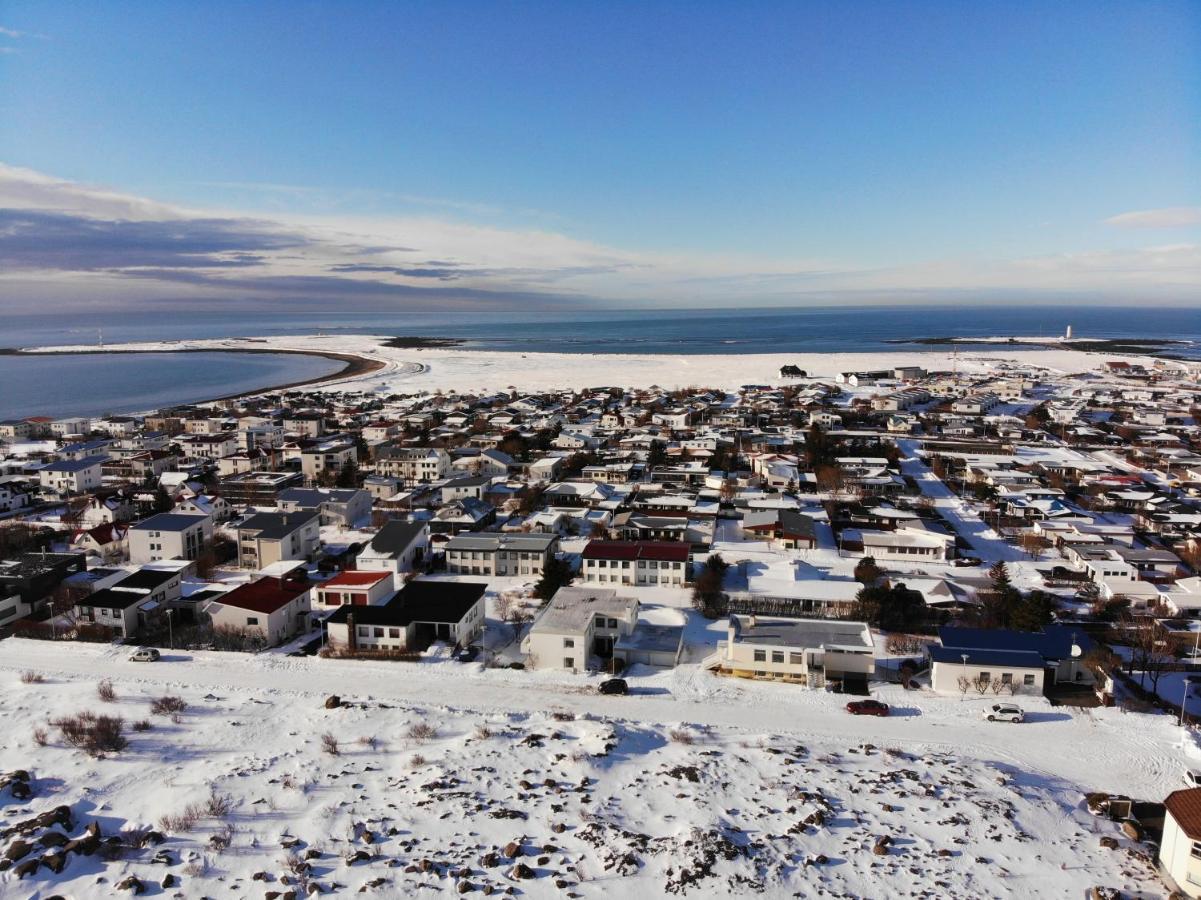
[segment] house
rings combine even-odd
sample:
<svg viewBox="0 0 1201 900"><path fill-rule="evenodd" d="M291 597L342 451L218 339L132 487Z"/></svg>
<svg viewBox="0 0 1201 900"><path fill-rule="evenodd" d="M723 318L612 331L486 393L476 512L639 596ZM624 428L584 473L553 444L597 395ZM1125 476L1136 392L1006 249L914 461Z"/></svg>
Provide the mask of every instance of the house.
<svg viewBox="0 0 1201 900"><path fill-rule="evenodd" d="M1093 680L1090 670L1080 660L1093 644L1084 632L1066 625L1046 625L1041 632L1023 632L1004 629L985 629L944 626L939 628L940 646L930 647L932 689L941 693L962 693L964 684L991 684L995 682L1012 692L1039 693L1057 683L1091 684Z"/></svg>
<svg viewBox="0 0 1201 900"><path fill-rule="evenodd" d="M114 637L127 638L135 636L165 613L169 603L180 596L182 589L182 575L179 569L157 569L146 567L120 579L110 586L93 592L75 604L74 613L77 622L105 627Z"/></svg>
<svg viewBox="0 0 1201 900"><path fill-rule="evenodd" d="M440 448L415 448L381 447L376 454L376 468L377 474L400 478L407 484L432 482L446 477L452 461L448 452Z"/></svg>
<svg viewBox="0 0 1201 900"><path fill-rule="evenodd" d="M457 457L452 461L452 467L455 471L469 474L498 477L506 475L515 464L513 458L507 454L495 449L486 449L481 451Z"/></svg>
<svg viewBox="0 0 1201 900"><path fill-rule="evenodd" d="M339 473L348 464L357 463L357 449L353 440L345 437L334 437L323 440L314 446L306 447L300 451L301 472L308 483L315 483L328 473Z"/></svg>
<svg viewBox="0 0 1201 900"><path fill-rule="evenodd" d="M451 573L496 576L541 575L544 566L557 552L559 542L557 534L512 535L508 534L460 534L445 544L446 570Z"/></svg>
<svg viewBox="0 0 1201 900"><path fill-rule="evenodd" d="M618 596L615 588L561 587L539 612L522 643L530 667L542 669L550 668L577 672L590 667L589 661L595 656L605 661L611 657L617 640L634 632L640 603L635 598Z"/></svg>
<svg viewBox="0 0 1201 900"><path fill-rule="evenodd" d="M866 693L867 683L875 668L875 650L870 628L866 623L846 621L751 615L731 615L727 624L727 640L719 642L716 652L704 661L703 666L720 674L753 679L785 681L817 688L830 683L840 683L844 691Z"/></svg>
<svg viewBox="0 0 1201 900"><path fill-rule="evenodd" d="M689 565L690 545L677 542L631 541L589 541L581 556L581 575L585 583L605 585L663 585L684 586L690 579Z"/></svg>
<svg viewBox="0 0 1201 900"><path fill-rule="evenodd" d="M752 539L769 539L786 549L813 549L817 544L814 518L787 508L761 511L749 511L743 514L742 531Z"/></svg>
<svg viewBox="0 0 1201 900"><path fill-rule="evenodd" d="M152 516L130 527L128 539L131 562L139 565L163 559L179 559L194 560L198 557L205 542L212 538L213 526L211 516L169 512Z"/></svg>
<svg viewBox="0 0 1201 900"><path fill-rule="evenodd" d="M392 574L385 571L362 571L354 570L341 572L333 578L315 587L313 606L318 609L331 609L348 604L357 606L380 605L394 593Z"/></svg>
<svg viewBox="0 0 1201 900"><path fill-rule="evenodd" d="M926 528L924 519L902 521L893 531L885 531L847 528L842 530L839 536L841 549L861 553L877 560L928 561L947 561L955 556L955 538L948 534Z"/></svg>
<svg viewBox="0 0 1201 900"><path fill-rule="evenodd" d="M381 475L370 475L363 479L362 488L369 493L373 499L381 500L390 498L400 492L402 481L398 477Z"/></svg>
<svg viewBox="0 0 1201 900"><path fill-rule="evenodd" d="M44 599L50 596L66 578L86 570L86 556L82 553L37 553L31 552L6 560L0 560L0 625L33 612Z"/></svg>
<svg viewBox="0 0 1201 900"><path fill-rule="evenodd" d="M320 538L319 525L320 514L315 510L300 510L293 512L263 512L252 514L237 526L239 567L257 569L278 562L310 558L317 550Z"/></svg>
<svg viewBox="0 0 1201 900"><path fill-rule="evenodd" d="M407 585L385 604L378 606L342 605L326 620L327 644L332 650L349 654L369 652L410 652L423 650L436 640L456 646L468 646L482 636L485 625L484 597L487 585L474 583L435 581L431 582L415 581Z"/></svg>
<svg viewBox="0 0 1201 900"><path fill-rule="evenodd" d="M356 567L361 570L391 572L394 576L394 586L399 587L399 575L413 570L414 566L423 559L429 548L430 532L428 523L389 519L357 557Z"/></svg>
<svg viewBox="0 0 1201 900"><path fill-rule="evenodd" d="M682 626L654 624L639 622L632 632L618 636L613 646L613 658L620 661L625 669L636 664L657 668L674 668L679 662L683 649L684 630Z"/></svg>
<svg viewBox="0 0 1201 900"><path fill-rule="evenodd" d="M223 478L218 482L219 492L231 505L244 506L266 506L275 505L277 496L285 490L303 485L303 476L298 472L272 472L250 471Z"/></svg>
<svg viewBox="0 0 1201 900"><path fill-rule="evenodd" d="M0 476L0 513L14 512L31 505L34 489L25 481L17 476Z"/></svg>
<svg viewBox="0 0 1201 900"><path fill-rule="evenodd" d="M1201 898L1201 788L1189 788L1171 792L1164 801L1165 812L1163 832L1159 845L1158 857L1161 870L1170 880L1174 895L1179 894L1191 898Z"/></svg>
<svg viewBox="0 0 1201 900"><path fill-rule="evenodd" d="M297 412L285 415L282 420L282 426L287 433L316 439L324 433L324 416L316 412Z"/></svg>
<svg viewBox="0 0 1201 900"><path fill-rule="evenodd" d="M214 629L228 629L262 638L267 646L274 646L307 629L309 624L311 586L301 569L293 574L281 577L264 577L224 593L208 603L204 610L210 618Z"/></svg>
<svg viewBox="0 0 1201 900"><path fill-rule="evenodd" d="M107 456L93 455L75 459L65 459L50 463L38 470L39 479L43 488L60 496L94 491L101 486L103 464L108 458Z"/></svg>
<svg viewBox="0 0 1201 900"><path fill-rule="evenodd" d="M335 525L350 529L369 517L373 498L368 491L360 489L312 488L293 487L280 491L276 499L277 507L286 512L294 512L304 509L316 509L320 513L320 525Z"/></svg>
<svg viewBox="0 0 1201 900"><path fill-rule="evenodd" d="M482 500L484 494L490 485L492 477L488 475L473 475L453 478L444 483L439 490L440 502L444 504L454 501L468 498Z"/></svg>
<svg viewBox="0 0 1201 900"><path fill-rule="evenodd" d="M88 555L99 557L104 563L117 562L128 559L128 532L130 527L127 523L109 522L86 529L76 530L71 543L72 548Z"/></svg>

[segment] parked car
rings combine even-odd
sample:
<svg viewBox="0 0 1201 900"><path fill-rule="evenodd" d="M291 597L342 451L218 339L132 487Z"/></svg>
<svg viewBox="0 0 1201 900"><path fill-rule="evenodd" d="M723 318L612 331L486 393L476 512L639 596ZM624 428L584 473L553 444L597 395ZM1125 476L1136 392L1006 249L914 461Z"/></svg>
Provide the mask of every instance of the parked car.
<svg viewBox="0 0 1201 900"><path fill-rule="evenodd" d="M1184 774L1184 781L1191 787L1201 787L1201 770L1187 769Z"/></svg>
<svg viewBox="0 0 1201 900"><path fill-rule="evenodd" d="M467 663L475 661L478 657L480 653L480 648L474 644L461 648L455 652L454 657L459 662Z"/></svg>
<svg viewBox="0 0 1201 900"><path fill-rule="evenodd" d="M890 710L888 704L872 699L853 701L846 703L846 710L853 715L869 715L885 717L889 715Z"/></svg>
<svg viewBox="0 0 1201 900"><path fill-rule="evenodd" d="M153 662L160 660L160 652L158 649L149 647L142 647L135 650L130 657L130 661L141 662Z"/></svg>
<svg viewBox="0 0 1201 900"><path fill-rule="evenodd" d="M982 717L989 721L1004 721L1016 723L1021 723L1024 719L1024 712L1021 707L1011 703L1002 703L993 705L982 712Z"/></svg>
<svg viewBox="0 0 1201 900"><path fill-rule="evenodd" d="M628 684L624 679L614 678L602 682L598 689L601 694L616 695L625 695L629 693Z"/></svg>

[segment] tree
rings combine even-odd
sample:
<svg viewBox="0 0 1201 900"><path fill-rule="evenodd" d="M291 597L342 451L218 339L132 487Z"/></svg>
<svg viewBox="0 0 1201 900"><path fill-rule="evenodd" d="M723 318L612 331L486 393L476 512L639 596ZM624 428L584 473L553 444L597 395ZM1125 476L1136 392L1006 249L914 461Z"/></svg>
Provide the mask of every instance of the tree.
<svg viewBox="0 0 1201 900"><path fill-rule="evenodd" d="M562 587L570 583L574 576L573 570L569 562L554 556L545 563L541 577L534 587L534 596L543 601L547 601Z"/></svg>
<svg viewBox="0 0 1201 900"><path fill-rule="evenodd" d="M856 565L854 571L854 579L862 584L866 586L874 585L885 575L872 556L864 556Z"/></svg>
<svg viewBox="0 0 1201 900"><path fill-rule="evenodd" d="M645 469L649 472L660 466L664 465L667 459L666 448L666 444L662 441L658 440L654 440L649 445Z"/></svg>
<svg viewBox="0 0 1201 900"><path fill-rule="evenodd" d="M692 599L694 608L708 618L715 618L720 614L724 597L723 590L724 580L729 567L719 554L713 554L708 558L694 582Z"/></svg>
<svg viewBox="0 0 1201 900"><path fill-rule="evenodd" d="M175 502L163 485L159 484L155 492L152 509L154 513L161 513L168 512L175 507Z"/></svg>
<svg viewBox="0 0 1201 900"><path fill-rule="evenodd" d="M1038 632L1053 621L1053 614L1058 605L1052 596L1040 590L1033 590L1024 598L1018 601L1013 608L1010 618L1010 627L1021 631Z"/></svg>
<svg viewBox="0 0 1201 900"><path fill-rule="evenodd" d="M880 586L866 586L859 591L850 614L851 619L865 622L879 630L893 632L914 630L922 624L926 614L925 604L920 592L908 590L902 583L891 587L886 583Z"/></svg>
<svg viewBox="0 0 1201 900"><path fill-rule="evenodd" d="M1126 624L1132 635L1131 651L1131 664L1134 670L1140 672L1140 682L1145 688L1150 680L1150 691L1158 695L1158 685L1164 673L1174 661L1157 632L1158 626L1154 620L1146 617L1139 619L1131 617Z"/></svg>
<svg viewBox="0 0 1201 900"><path fill-rule="evenodd" d="M359 472L358 467L353 459L347 459L339 471L335 483L336 487L341 488L357 488L359 481Z"/></svg>
<svg viewBox="0 0 1201 900"><path fill-rule="evenodd" d="M1044 549L1051 545L1047 538L1032 531L1027 531L1021 537L1021 545L1024 551L1033 559L1038 559L1041 555Z"/></svg>

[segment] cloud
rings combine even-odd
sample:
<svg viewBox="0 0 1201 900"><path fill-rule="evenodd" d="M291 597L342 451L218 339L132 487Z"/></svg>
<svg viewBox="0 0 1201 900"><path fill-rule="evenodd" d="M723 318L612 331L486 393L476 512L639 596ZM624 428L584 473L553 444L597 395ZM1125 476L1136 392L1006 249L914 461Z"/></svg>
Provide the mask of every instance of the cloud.
<svg viewBox="0 0 1201 900"><path fill-rule="evenodd" d="M1154 229L1187 227L1201 225L1201 207L1193 206L1179 206L1126 212L1106 218L1103 223L1115 227L1133 229Z"/></svg>
<svg viewBox="0 0 1201 900"><path fill-rule="evenodd" d="M1082 301L1194 302L1201 293L1201 247L1184 243L1005 259L930 259L884 268L802 258L774 259L733 254L655 253L603 245L551 230L510 228L427 216L255 213L226 209L191 209L0 164L0 309L43 308L48 296L61 306L106 303L109 307L245 299L262 305L301 302L320 308L367 306L380 309L503 308L756 306L822 302L937 303L976 299Z"/></svg>

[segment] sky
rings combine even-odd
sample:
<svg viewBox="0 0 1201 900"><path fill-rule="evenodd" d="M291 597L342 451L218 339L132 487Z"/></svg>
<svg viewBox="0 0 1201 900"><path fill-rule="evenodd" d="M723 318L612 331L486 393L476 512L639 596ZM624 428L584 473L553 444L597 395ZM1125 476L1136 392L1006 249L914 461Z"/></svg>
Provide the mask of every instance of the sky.
<svg viewBox="0 0 1201 900"><path fill-rule="evenodd" d="M392 309L797 306L837 303L1201 303L1201 3L666 2L518 3L213 2L79 3L0 0L0 309L157 308L179 302Z"/></svg>

